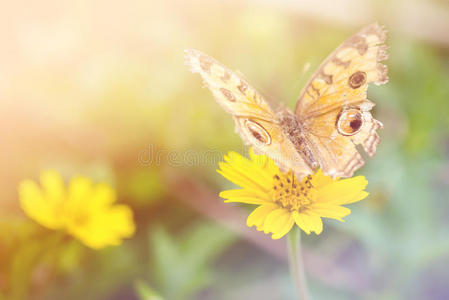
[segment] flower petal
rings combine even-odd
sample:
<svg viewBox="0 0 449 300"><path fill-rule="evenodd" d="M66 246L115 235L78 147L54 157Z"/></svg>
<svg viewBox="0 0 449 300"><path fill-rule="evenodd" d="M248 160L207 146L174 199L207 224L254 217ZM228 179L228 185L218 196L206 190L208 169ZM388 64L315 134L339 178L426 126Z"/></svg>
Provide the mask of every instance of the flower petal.
<svg viewBox="0 0 449 300"><path fill-rule="evenodd" d="M299 213L294 213L293 216L294 219L296 224L303 230L304 230L306 234L310 234L310 232L315 232L317 235L321 233L323 229L323 224L321 219L319 216L308 214L307 214L303 212Z"/></svg>
<svg viewBox="0 0 449 300"><path fill-rule="evenodd" d="M338 220L343 221L342 218L350 214L351 210L348 208L342 206L325 203L316 203L311 205L309 209L315 214L321 217L337 219Z"/></svg>
<svg viewBox="0 0 449 300"><path fill-rule="evenodd" d="M264 232L269 234L269 232L273 233L272 238L274 239L278 239L282 237L289 232L294 223L293 219L292 214L289 210L283 208L279 208L272 211L267 217L264 224Z"/></svg>
<svg viewBox="0 0 449 300"><path fill-rule="evenodd" d="M239 170L237 166L230 165L226 163L220 162L219 165L220 169L217 170L217 172L230 181L239 186L245 188L260 190L268 192L266 185L260 184L260 178L256 177L252 177L253 173L259 173L259 170L252 173L247 173L248 175Z"/></svg>
<svg viewBox="0 0 449 300"><path fill-rule="evenodd" d="M250 153L250 159L257 164L268 173L270 178L280 172L279 168L276 165L273 160L264 155L259 155L255 154L253 148L250 148L249 155Z"/></svg>
<svg viewBox="0 0 449 300"><path fill-rule="evenodd" d="M285 220L285 221L282 226L283 227L280 227L278 231L272 234L272 239L279 239L286 235L290 231L294 224L295 223L291 213L289 213L288 216L288 220Z"/></svg>
<svg viewBox="0 0 449 300"><path fill-rule="evenodd" d="M92 194L92 182L89 178L80 176L75 176L70 182L68 188L68 197L67 201L68 209L75 209L86 204L86 200L90 198Z"/></svg>
<svg viewBox="0 0 449 300"><path fill-rule="evenodd" d="M114 190L109 185L102 183L101 183L94 185L92 188L92 192L91 199L89 202L90 206L101 207L108 206L112 204L116 201L116 194Z"/></svg>
<svg viewBox="0 0 449 300"><path fill-rule="evenodd" d="M267 163L268 157L261 155L255 155L254 153L250 154L251 160L235 152L231 152L226 156L224 157L225 161L236 166L238 165L240 170L247 174L249 173L253 176L260 177L261 180L265 180L271 182L274 175L271 171L275 165Z"/></svg>
<svg viewBox="0 0 449 300"><path fill-rule="evenodd" d="M230 152L229 155L224 157L225 161L230 165L236 167L237 170L243 174L251 176L252 179L263 185L263 182L269 183L273 180L271 174L267 174L266 170L257 162L250 160L243 156L235 152Z"/></svg>
<svg viewBox="0 0 449 300"><path fill-rule="evenodd" d="M51 170L41 172L40 180L45 198L46 198L50 201L57 203L63 201L65 197L65 190L64 183L61 176L57 172L52 170Z"/></svg>
<svg viewBox="0 0 449 300"><path fill-rule="evenodd" d="M51 229L59 229L63 227L63 221L61 217L60 210L60 205L52 201L48 201L48 199L44 197L42 191L36 183L30 180L25 180L20 183L19 188L19 196L20 204L25 213L32 219L44 226Z"/></svg>
<svg viewBox="0 0 449 300"><path fill-rule="evenodd" d="M311 230L312 231L313 231L318 235L322 233L323 229L323 223L320 217L319 216L309 215L309 217L311 220L312 225Z"/></svg>
<svg viewBox="0 0 449 300"><path fill-rule="evenodd" d="M236 189L223 191L218 195L222 198L227 199L225 202L237 202L251 204L261 204L269 202L272 202L268 194L257 190L247 189Z"/></svg>
<svg viewBox="0 0 449 300"><path fill-rule="evenodd" d="M265 204L258 207L248 216L247 221L247 225L248 227L257 226L257 230L263 230L263 228L267 215L274 210L278 208L278 206L274 204Z"/></svg>
<svg viewBox="0 0 449 300"><path fill-rule="evenodd" d="M332 178L332 177L324 175L324 174L320 168L312 177L312 178L311 182L314 187L318 189L331 183L335 181Z"/></svg>
<svg viewBox="0 0 449 300"><path fill-rule="evenodd" d="M306 234L310 234L310 227L308 223L307 224L308 219L303 218L303 214L301 214L295 211L294 213L293 211L293 218L297 226L301 228Z"/></svg>
<svg viewBox="0 0 449 300"><path fill-rule="evenodd" d="M230 151L228 155L224 156L225 162L219 163L220 170L228 175L235 177L239 176L245 178L245 180L239 183L227 178L231 181L243 187L247 187L240 184L249 180L253 186L255 185L257 189L266 190L266 186L271 187L274 175L272 170L277 170L273 163L272 164L264 162L264 156L257 156L252 153L251 160L235 152ZM265 157L265 161L269 158Z"/></svg>
<svg viewBox="0 0 449 300"><path fill-rule="evenodd" d="M363 176L358 176L356 177L335 181L321 188L317 198L317 202L323 202L335 204L347 204L355 202L360 200L364 198L369 194L364 190L368 182Z"/></svg>
<svg viewBox="0 0 449 300"><path fill-rule="evenodd" d="M369 193L365 191L356 191L351 193L349 192L345 195L340 194L336 194L335 197L329 197L323 198L319 197L317 201L319 203L323 203L335 205L342 205L351 204L359 201L364 199L365 198L369 195Z"/></svg>
<svg viewBox="0 0 449 300"><path fill-rule="evenodd" d="M97 249L120 244L123 238L132 236L135 231L135 227L132 212L130 208L124 205L116 205L109 208L93 212L81 223L77 222L77 220L68 223L67 231L71 234L79 239L86 245L92 248Z"/></svg>

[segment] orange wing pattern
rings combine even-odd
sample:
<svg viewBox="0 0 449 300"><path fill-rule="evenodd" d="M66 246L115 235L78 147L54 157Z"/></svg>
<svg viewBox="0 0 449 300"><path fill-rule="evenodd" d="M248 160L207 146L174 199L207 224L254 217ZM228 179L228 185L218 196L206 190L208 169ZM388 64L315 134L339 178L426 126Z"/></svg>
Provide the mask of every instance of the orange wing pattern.
<svg viewBox="0 0 449 300"><path fill-rule="evenodd" d="M335 177L349 177L365 163L355 146L361 144L367 153L371 156L375 154L377 145L380 139L376 132L377 129L383 127L381 123L372 117L370 111L375 104L367 99L367 89L369 83L382 84L388 81L386 66L379 62L387 58L385 41L386 35L385 30L376 23L363 29L351 37L335 50L322 64L306 86L299 98L295 112L302 125L313 154L325 174Z"/></svg>

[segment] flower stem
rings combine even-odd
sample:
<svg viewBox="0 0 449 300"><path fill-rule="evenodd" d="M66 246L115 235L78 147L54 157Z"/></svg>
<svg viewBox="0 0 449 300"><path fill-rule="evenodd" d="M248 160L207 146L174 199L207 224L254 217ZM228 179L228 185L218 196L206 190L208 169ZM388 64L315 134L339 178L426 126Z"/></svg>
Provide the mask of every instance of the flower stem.
<svg viewBox="0 0 449 300"><path fill-rule="evenodd" d="M301 250L301 240L300 242L301 234L301 230L296 226L294 226L288 235L288 241L287 239L288 247L289 265L292 278L295 284L296 289L298 294L299 300L310 300L309 296L307 286L305 275L304 267Z"/></svg>

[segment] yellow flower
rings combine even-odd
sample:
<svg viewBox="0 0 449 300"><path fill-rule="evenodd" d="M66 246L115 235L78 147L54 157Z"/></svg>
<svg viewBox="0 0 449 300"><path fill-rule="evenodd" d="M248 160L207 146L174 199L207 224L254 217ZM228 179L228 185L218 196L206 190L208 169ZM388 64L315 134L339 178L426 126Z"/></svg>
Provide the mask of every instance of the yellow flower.
<svg viewBox="0 0 449 300"><path fill-rule="evenodd" d="M263 155L256 155L250 150L250 160L234 152L230 152L219 165L219 173L232 182L243 188L239 189L227 190L220 193L220 197L224 198L226 202L236 202L259 205L248 217L247 222L248 227L256 226L257 230L272 234L272 239L279 239L289 232L295 223L306 233L314 232L319 235L323 229L322 217L340 220L352 212L348 208L341 206L359 201L365 198L369 194L364 190L368 182L365 177L361 176L340 180L325 176L320 169L315 174L304 177L302 180L298 180L292 171L282 173L272 160Z"/></svg>
<svg viewBox="0 0 449 300"><path fill-rule="evenodd" d="M97 249L112 245L119 245L122 239L133 235L135 230L132 211L128 206L114 204L116 197L115 191L106 184L93 184L89 178L77 176L70 181L67 190L60 175L54 171L44 171L40 177L41 188L35 181L27 180L22 181L19 186L19 196L21 207L29 217L44 226L54 230L63 230L82 241L86 245L92 248Z"/></svg>

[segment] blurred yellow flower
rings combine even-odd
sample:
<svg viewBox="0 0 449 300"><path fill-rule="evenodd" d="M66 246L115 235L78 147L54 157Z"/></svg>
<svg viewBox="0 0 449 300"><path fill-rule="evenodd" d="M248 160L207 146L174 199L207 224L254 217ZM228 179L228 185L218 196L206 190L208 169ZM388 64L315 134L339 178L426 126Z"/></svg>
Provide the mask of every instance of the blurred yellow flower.
<svg viewBox="0 0 449 300"><path fill-rule="evenodd" d="M29 217L47 228L58 230L63 230L82 241L87 246L97 249L112 245L119 245L123 238L133 236L135 229L132 211L128 206L114 204L116 197L115 191L106 184L93 184L89 178L77 176L70 181L67 190L60 175L54 171L43 171L40 177L41 188L36 182L29 180L22 181L19 186L19 195L21 207Z"/></svg>
<svg viewBox="0 0 449 300"><path fill-rule="evenodd" d="M248 227L257 226L257 230L272 234L272 239L279 239L289 232L295 223L306 233L314 232L319 235L323 229L322 217L336 219L343 222L342 218L350 214L351 210L340 205L353 203L363 199L369 194L364 190L368 182L365 177L361 176L340 180L325 176L320 169L315 174L304 177L300 182L292 172L282 173L271 159L263 155L255 155L251 149L250 160L234 152L230 152L219 165L219 173L232 182L238 185L243 189L226 190L220 193L220 197L228 200L224 202L236 202L259 205L249 216L247 220Z"/></svg>

